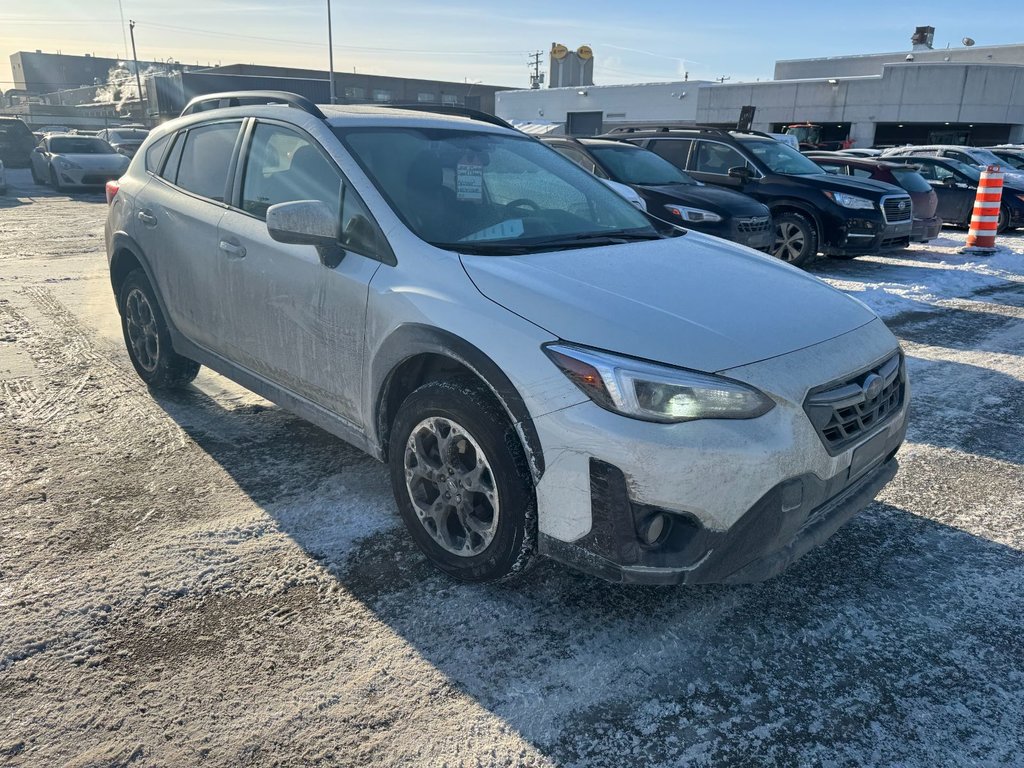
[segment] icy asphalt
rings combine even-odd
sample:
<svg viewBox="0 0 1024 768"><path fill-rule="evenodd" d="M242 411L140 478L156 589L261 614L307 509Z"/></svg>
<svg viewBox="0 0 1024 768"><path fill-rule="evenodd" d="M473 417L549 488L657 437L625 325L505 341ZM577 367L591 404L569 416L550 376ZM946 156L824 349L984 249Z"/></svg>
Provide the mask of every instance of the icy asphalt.
<svg viewBox="0 0 1024 768"><path fill-rule="evenodd" d="M493 766L975 766L1024 765L1024 234L1002 239L1007 251L985 259L956 254L965 234L947 229L939 241L895 256L813 263L810 271L867 302L885 316L907 351L914 390L911 428L898 477L871 508L782 576L759 586L666 589L617 587L546 563L514 587L469 587L452 583L425 565L400 527L383 466L206 370L187 393L153 399L129 368L105 271L102 196L53 194L14 170L11 194L0 200L0 764L18 766L198 765Z"/></svg>

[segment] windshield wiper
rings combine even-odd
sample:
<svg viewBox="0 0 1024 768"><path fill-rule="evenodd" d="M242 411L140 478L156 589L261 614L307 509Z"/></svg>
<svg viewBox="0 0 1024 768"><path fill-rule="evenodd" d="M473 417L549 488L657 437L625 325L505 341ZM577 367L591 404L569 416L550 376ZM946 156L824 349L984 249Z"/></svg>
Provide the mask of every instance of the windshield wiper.
<svg viewBox="0 0 1024 768"><path fill-rule="evenodd" d="M554 247L600 243L619 244L634 241L638 241L664 239L664 236L654 231L618 230L613 231L585 233L571 236L537 240L531 240L530 246Z"/></svg>

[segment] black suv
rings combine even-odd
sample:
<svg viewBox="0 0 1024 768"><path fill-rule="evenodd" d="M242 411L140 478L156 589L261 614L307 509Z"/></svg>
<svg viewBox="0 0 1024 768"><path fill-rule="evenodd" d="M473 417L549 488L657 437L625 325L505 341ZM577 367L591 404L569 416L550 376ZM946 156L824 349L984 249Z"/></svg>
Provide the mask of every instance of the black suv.
<svg viewBox="0 0 1024 768"><path fill-rule="evenodd" d="M599 177L630 186L645 202L648 214L670 225L678 225L739 243L760 250L769 251L774 242L774 234L769 210L766 206L741 193L702 184L656 154L623 142L599 139L545 138L544 142L569 159Z"/></svg>
<svg viewBox="0 0 1024 768"><path fill-rule="evenodd" d="M31 153L37 142L30 128L21 119L10 117L0 117L0 160L8 167L27 167L30 162Z"/></svg>
<svg viewBox="0 0 1024 768"><path fill-rule="evenodd" d="M623 128L616 129L603 137L626 141L649 149L701 181L741 191L768 206L775 222L774 256L799 266L819 252L835 258L849 258L908 246L913 222L912 200L902 188L874 181L835 177L791 147L766 134L699 127Z"/></svg>

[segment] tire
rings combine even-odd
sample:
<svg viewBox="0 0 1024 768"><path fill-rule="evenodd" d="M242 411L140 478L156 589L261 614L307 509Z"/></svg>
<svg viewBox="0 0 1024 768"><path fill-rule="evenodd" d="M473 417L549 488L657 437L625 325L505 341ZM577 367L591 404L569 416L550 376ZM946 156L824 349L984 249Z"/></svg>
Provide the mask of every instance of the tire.
<svg viewBox="0 0 1024 768"><path fill-rule="evenodd" d="M399 409L392 429L388 462L395 499L410 535L435 567L460 581L489 582L514 579L527 571L535 556L537 530L536 497L524 450L504 411L484 385L468 377L426 383L408 396Z"/></svg>
<svg viewBox="0 0 1024 768"><path fill-rule="evenodd" d="M50 183L54 190L59 191L63 191L64 188L59 179L59 177L55 169L50 165L49 173L49 177Z"/></svg>
<svg viewBox="0 0 1024 768"><path fill-rule="evenodd" d="M118 308L121 314L122 330L128 353L134 368L142 380L153 389L170 390L184 387L196 377L200 368L199 364L174 352L168 330L153 291L143 270L135 269L125 279L118 295Z"/></svg>
<svg viewBox="0 0 1024 768"><path fill-rule="evenodd" d="M1000 208L997 226L997 234L1003 234L1010 230L1009 222L1010 220L1010 213L1006 206L1001 206Z"/></svg>
<svg viewBox="0 0 1024 768"><path fill-rule="evenodd" d="M799 213L785 212L775 217L776 239L771 249L771 255L794 266L802 266L818 254L818 234L814 224L805 216Z"/></svg>

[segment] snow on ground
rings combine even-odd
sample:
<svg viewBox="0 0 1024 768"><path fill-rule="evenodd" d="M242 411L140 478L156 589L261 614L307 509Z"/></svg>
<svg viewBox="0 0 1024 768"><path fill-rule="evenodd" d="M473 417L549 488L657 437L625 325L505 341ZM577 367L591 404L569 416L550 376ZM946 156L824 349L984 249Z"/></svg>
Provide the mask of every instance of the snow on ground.
<svg viewBox="0 0 1024 768"><path fill-rule="evenodd" d="M1011 233L998 239L999 251L990 255L963 254L958 251L966 245L966 232L946 228L939 238L926 244L917 244L904 251L847 261L821 258L809 265L808 271L862 301L883 318L893 317L903 312L922 310L937 310L944 299L966 296L985 287L1024 280L1022 265L1024 258L1024 233Z"/></svg>
<svg viewBox="0 0 1024 768"><path fill-rule="evenodd" d="M1009 250L987 258L956 254L964 233L946 232L938 243L890 256L812 263L810 271L877 308L902 340L913 380L913 410L899 475L871 508L781 576L762 585L684 589L625 588L542 563L520 584L496 587L458 585L428 567L400 527L384 466L206 370L186 393L154 397L136 380L125 355L102 256L102 195L52 195L15 170L12 196L0 199L0 764L18 766L206 765L499 766L904 766L1019 765L1024 763L1024 261L1024 236L1003 238Z"/></svg>

